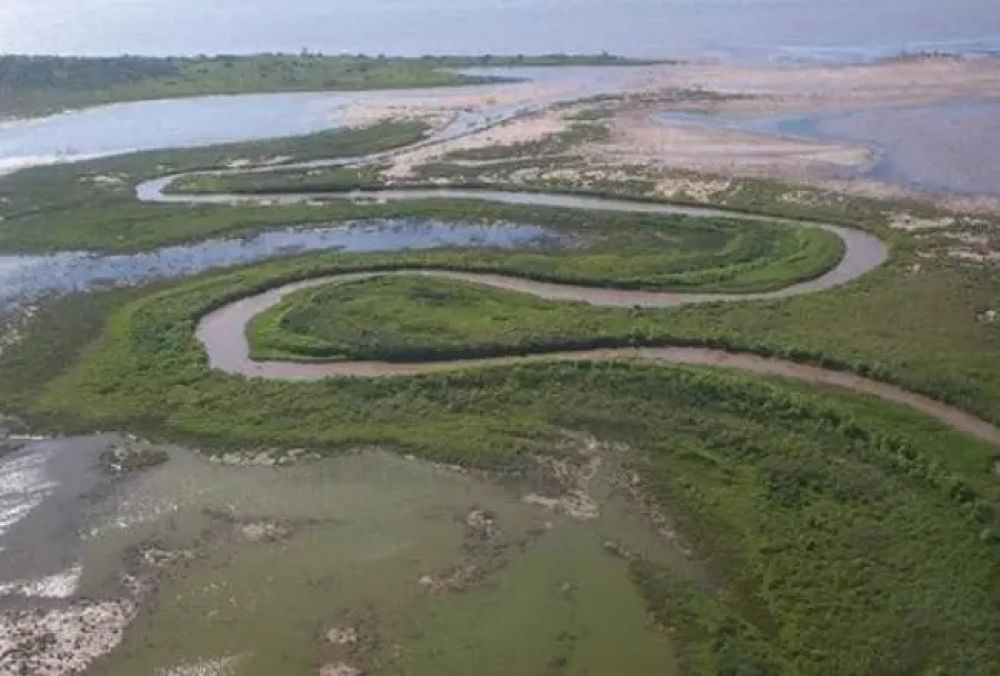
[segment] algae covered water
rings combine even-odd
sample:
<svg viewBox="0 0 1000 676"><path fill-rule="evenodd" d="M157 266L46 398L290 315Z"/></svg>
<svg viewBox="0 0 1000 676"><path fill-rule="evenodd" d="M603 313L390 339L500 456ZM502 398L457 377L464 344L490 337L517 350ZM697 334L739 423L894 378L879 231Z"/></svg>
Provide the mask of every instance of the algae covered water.
<svg viewBox="0 0 1000 676"><path fill-rule="evenodd" d="M301 452L286 466L266 453L232 454L215 463L185 448L168 448L168 461L133 473L112 475L100 465L108 450L151 445L112 435L30 443L4 460L5 464L39 458L38 482L47 496L0 537L0 585L31 570L64 570L62 586L50 586L52 605L69 613L60 631L73 633L82 608L104 611L105 628L118 627L120 644L91 666L95 674L569 674L674 673L674 657L667 634L648 619L644 602L629 577L629 555L670 562L681 573L697 576L697 567L620 494L613 480L617 459L613 451L585 459L586 470L567 485L542 488L525 479L503 479L371 449L322 459ZM12 586L0 606L20 603Z"/></svg>

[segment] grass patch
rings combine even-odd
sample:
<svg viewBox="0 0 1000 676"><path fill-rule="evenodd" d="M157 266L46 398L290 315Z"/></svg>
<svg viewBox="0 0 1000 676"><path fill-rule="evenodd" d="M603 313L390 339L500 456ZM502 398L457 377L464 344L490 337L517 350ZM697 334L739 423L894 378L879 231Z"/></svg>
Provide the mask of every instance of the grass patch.
<svg viewBox="0 0 1000 676"><path fill-rule="evenodd" d="M194 174L183 177L167 186L167 193L194 194L245 194L323 192L341 192L359 189L380 187L379 168L373 165L367 165L360 167L333 167L305 170L280 170L247 174Z"/></svg>
<svg viewBox="0 0 1000 676"><path fill-rule="evenodd" d="M561 327L569 326L586 336L588 328L599 332L602 318L587 313L588 306L547 302L525 294L488 289L477 285L439 279L415 277L382 277L299 292L254 320L249 328L252 355L257 359L309 360L368 359L395 361L414 361L502 355L538 351L550 347L559 340Z"/></svg>

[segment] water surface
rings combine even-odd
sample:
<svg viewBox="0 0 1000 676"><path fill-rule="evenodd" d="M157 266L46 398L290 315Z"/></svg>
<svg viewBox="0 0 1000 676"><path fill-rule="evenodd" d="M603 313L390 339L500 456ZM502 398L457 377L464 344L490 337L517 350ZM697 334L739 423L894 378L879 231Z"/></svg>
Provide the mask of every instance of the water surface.
<svg viewBox="0 0 1000 676"><path fill-rule="evenodd" d="M3 584L25 576L63 581L49 586L49 606L72 604L61 595L109 601L129 593L122 571L138 574L143 561L160 560L151 572L159 578L117 650L96 664L91 673L116 675L212 673L315 674L322 663L379 664L379 673L478 674L544 673L554 659L564 660L569 673L620 674L673 674L675 667L669 637L649 623L643 602L628 576L628 563L604 546L610 539L639 554L674 565L679 573L701 581L697 567L616 494L609 482L617 456L609 455L588 489L601 507L596 519L576 520L522 500L530 487L372 450L323 459L305 459L291 466L223 466L182 448L168 448L169 462L136 475L114 478L95 469L100 451L128 440L106 435L36 442L0 461L4 469L30 460L37 476L24 485L44 485L47 498L0 538L0 607L40 601L3 594ZM335 627L356 627L364 649L339 651L324 638ZM479 572L459 588L438 588L427 582L469 565ZM470 512L487 513L494 525L489 533L469 527ZM206 665L228 663L232 671L211 671Z"/></svg>
<svg viewBox="0 0 1000 676"><path fill-rule="evenodd" d="M208 270L312 251L340 250L346 252L418 250L455 246L496 247L509 248L557 241L560 235L540 226L505 223L484 224L422 220L375 220L358 223L325 227L292 228L271 230L243 238L223 238L132 254L100 255L77 252L67 252L48 255L0 256L0 316L20 305L50 294L59 295L98 288L133 285L162 279L187 276Z"/></svg>
<svg viewBox="0 0 1000 676"><path fill-rule="evenodd" d="M267 51L298 52L303 47L328 53L358 52L415 55L431 53L496 54L609 51L628 55L772 59L779 58L840 61L880 57L908 49L945 49L962 52L996 50L1000 44L1000 5L994 0L844 0L625 0L347 0L323 3L312 0L163 0L142 3L129 0L5 0L0 6L0 43L5 51L74 54L150 54L247 53Z"/></svg>
<svg viewBox="0 0 1000 676"><path fill-rule="evenodd" d="M348 97L321 93L284 93L231 96L213 96L121 103L28 120L11 121L0 124L0 173L32 165L81 160L145 150L199 146L275 137L305 135L337 126L340 112L349 101Z"/></svg>
<svg viewBox="0 0 1000 676"><path fill-rule="evenodd" d="M668 124L691 124L816 140L843 141L864 145L872 149L877 160L870 166L855 170L843 169L843 175L870 177L913 188L1000 197L1000 155L995 151L1000 145L1000 101L973 101L927 105L881 107L856 110L773 116L743 116L669 112L660 117Z"/></svg>

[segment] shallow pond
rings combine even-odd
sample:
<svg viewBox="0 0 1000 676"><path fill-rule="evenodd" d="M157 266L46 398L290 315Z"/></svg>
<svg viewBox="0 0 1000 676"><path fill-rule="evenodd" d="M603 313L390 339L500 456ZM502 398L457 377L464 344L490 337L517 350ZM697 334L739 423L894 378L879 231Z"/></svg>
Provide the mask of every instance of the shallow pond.
<svg viewBox="0 0 1000 676"><path fill-rule="evenodd" d="M351 666L385 674L671 674L676 670L668 636L649 623L644 604L629 579L623 550L669 563L681 573L698 577L698 569L619 494L611 479L621 451L609 451L585 488L599 513L591 519L573 518L526 499L536 487L372 450L323 459L303 458L288 466L213 463L186 449L170 448L168 462L132 475L113 477L97 467L102 450L128 441L110 435L35 442L0 460L0 470L31 464L33 473L20 482L23 493L44 495L0 535L0 578L0 609L26 603L15 590L42 578L53 608L74 607L67 594L106 603L125 597L142 598L119 647L93 666L96 674L316 674L323 665Z"/></svg>
<svg viewBox="0 0 1000 676"><path fill-rule="evenodd" d="M439 248L451 246L502 247L507 248L559 241L559 234L540 226L505 223L483 224L422 220L377 220L325 227L292 228L267 231L243 238L224 238L133 254L105 255L71 252L48 255L0 256L0 316L17 306L45 295L136 284L162 279L186 276L208 270L312 251L337 250L349 252L395 251Z"/></svg>
<svg viewBox="0 0 1000 676"><path fill-rule="evenodd" d="M669 112L660 117L668 124L691 124L815 140L846 141L868 146L874 151L876 161L869 167L844 174L875 178L913 188L992 196L1000 196L1000 156L995 150L1000 144L1000 100L930 105L887 107L797 115L785 115L761 117Z"/></svg>

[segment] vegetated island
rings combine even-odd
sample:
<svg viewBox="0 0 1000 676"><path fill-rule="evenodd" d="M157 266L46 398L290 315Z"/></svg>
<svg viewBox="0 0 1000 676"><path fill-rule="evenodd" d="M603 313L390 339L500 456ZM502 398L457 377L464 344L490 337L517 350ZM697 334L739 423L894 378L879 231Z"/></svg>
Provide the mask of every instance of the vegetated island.
<svg viewBox="0 0 1000 676"><path fill-rule="evenodd" d="M228 55L184 57L147 57L143 56L83 57L0 55L0 118L41 115L73 108L116 102L204 95L330 90L359 90L482 84L502 79L459 73L457 69L477 67L604 65L642 65L654 62L626 58L609 54L583 55L437 56L403 57L356 55L325 55L304 51L299 55L281 54Z"/></svg>

